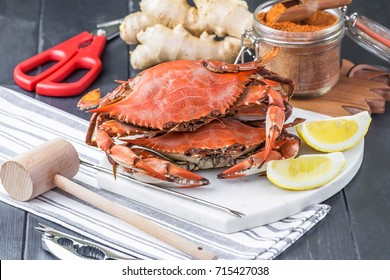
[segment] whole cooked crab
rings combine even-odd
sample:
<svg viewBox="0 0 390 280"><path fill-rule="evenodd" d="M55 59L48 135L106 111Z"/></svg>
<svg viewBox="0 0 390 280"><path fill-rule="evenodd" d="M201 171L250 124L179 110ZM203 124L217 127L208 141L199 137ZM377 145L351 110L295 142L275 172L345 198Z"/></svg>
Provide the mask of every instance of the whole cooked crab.
<svg viewBox="0 0 390 280"><path fill-rule="evenodd" d="M85 141L91 145L96 145L106 153L115 170L118 165L136 177L152 183L169 182L170 186L194 187L209 184L207 179L189 170L232 166L218 175L219 178L231 178L264 172L262 166L267 160L294 157L298 152L300 141L295 135L287 133L285 121L291 114L293 108L287 103L293 94L294 86L292 81L267 70L264 65L278 54L280 48L276 48L262 58L256 61L236 65L213 61L176 61L161 64L143 71L135 77L123 82L112 92L100 99L100 90L91 91L80 100L78 106L82 109L99 106L89 111L93 113Z"/></svg>

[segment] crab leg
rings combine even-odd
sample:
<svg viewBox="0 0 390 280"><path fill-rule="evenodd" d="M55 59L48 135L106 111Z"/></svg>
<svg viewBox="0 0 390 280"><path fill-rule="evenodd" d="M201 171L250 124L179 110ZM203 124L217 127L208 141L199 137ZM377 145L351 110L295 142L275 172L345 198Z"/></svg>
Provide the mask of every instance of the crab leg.
<svg viewBox="0 0 390 280"><path fill-rule="evenodd" d="M123 167L139 173L142 173L160 180L165 181L172 182L181 187L196 187L208 184L209 182L207 179L184 169L174 165L168 161L157 158L149 157L143 159L134 153L131 149L126 146L120 145L114 145L110 150L109 155L114 161Z"/></svg>
<svg viewBox="0 0 390 280"><path fill-rule="evenodd" d="M268 157L265 156L265 149L245 159L239 163L224 171L216 176L221 179L230 178L235 178L254 174L258 174L267 170L263 167L264 163L271 160L279 160L283 158L291 158L296 156L299 150L300 140L297 136L287 133L283 133L274 144L274 150L269 151Z"/></svg>
<svg viewBox="0 0 390 280"><path fill-rule="evenodd" d="M151 176L161 180L166 180L166 176L160 172L156 171L147 164L139 157L129 148L125 146L121 145L113 145L107 152L110 158L120 165L137 171L146 173Z"/></svg>
<svg viewBox="0 0 390 280"><path fill-rule="evenodd" d="M266 121L266 139L264 152L264 156L266 159L273 148L274 144L279 136L282 130L284 122L284 114L283 110L279 107L275 106L270 106L267 112Z"/></svg>
<svg viewBox="0 0 390 280"><path fill-rule="evenodd" d="M117 164L135 169L139 169L144 171L150 174L152 176L164 180L165 178L163 175L153 169L143 162L141 158L136 155L132 150L125 146L121 145L115 145L112 139L106 131L98 129L96 136L96 140L97 146L107 154L109 161L114 161L116 164L113 166L114 170L114 174L116 174L116 168Z"/></svg>
<svg viewBox="0 0 390 280"><path fill-rule="evenodd" d="M266 80L268 84L266 85L257 85L249 87L246 93L240 101L235 107L239 109L240 106L254 104L261 105L265 98L268 97L268 107L266 113L266 136L265 151L264 155L265 159L273 148L273 145L283 129L284 124L286 117L286 109L283 98L278 91L275 90L270 87L273 81L269 80ZM241 119L245 118L249 120L250 115L247 111L245 117L241 116ZM246 112L242 111L241 114Z"/></svg>
<svg viewBox="0 0 390 280"><path fill-rule="evenodd" d="M281 154L284 158L291 158L295 157L298 153L301 142L300 138L294 135L290 134L282 134L279 138L275 146L276 149L280 150Z"/></svg>
<svg viewBox="0 0 390 280"><path fill-rule="evenodd" d="M113 119L106 121L99 126L99 129L106 131L109 135L118 137L125 136L129 136L136 135L140 137L152 137L159 133L158 132L145 129L129 124Z"/></svg>
<svg viewBox="0 0 390 280"><path fill-rule="evenodd" d="M265 171L265 168L262 168L265 162L269 160L278 160L283 158L280 153L276 151L271 151L268 156L268 158L265 157L265 151L261 151L249 157L237 164L222 172L217 175L217 178L222 179L232 178L236 178L260 173Z"/></svg>
<svg viewBox="0 0 390 280"><path fill-rule="evenodd" d="M106 131L98 129L96 136L96 141L100 149L106 152L110 161L117 163L113 165L115 175L116 171L116 166L119 165L139 173L143 173L147 175L163 181L173 182L182 187L196 187L208 184L210 182L205 178L172 164L168 161L154 157L150 157L143 158L135 153L132 149L124 145L115 145L112 139Z"/></svg>
<svg viewBox="0 0 390 280"><path fill-rule="evenodd" d="M258 69L266 64L271 60L278 55L280 51L280 47L274 47L273 49L262 57L258 59L253 61L240 64L230 64L222 62L209 60L202 60L202 64L209 70L213 72L220 73L224 73L228 72L233 73L241 71L246 71Z"/></svg>
<svg viewBox="0 0 390 280"><path fill-rule="evenodd" d="M273 148L274 143L281 133L285 121L284 104L283 98L281 96L277 91L271 89L270 88L268 92L269 96L269 106L267 111L266 120L266 139L264 152L264 157L267 158L270 152Z"/></svg>
<svg viewBox="0 0 390 280"><path fill-rule="evenodd" d="M99 116L99 114L98 113L94 113L91 118L90 120L90 124L87 131L85 139L86 144L93 146L97 146L96 142L93 140L92 139L94 133L96 128L97 120Z"/></svg>
<svg viewBox="0 0 390 280"><path fill-rule="evenodd" d="M101 93L100 89L95 89L89 92L82 97L77 104L77 106L80 110L84 110L90 108L98 106L100 107L108 105L114 103L130 94L132 89L137 81L141 76L137 76L126 81L115 80L120 84L114 91L101 98Z"/></svg>
<svg viewBox="0 0 390 280"><path fill-rule="evenodd" d="M163 174L167 177L167 181L172 182L172 184L167 184L168 186L191 187L196 187L209 184L208 179L196 174L191 172L187 169L172 163L169 159L160 154L156 153L153 151L146 149L142 147L132 146L131 149L151 167L155 170Z"/></svg>
<svg viewBox="0 0 390 280"><path fill-rule="evenodd" d="M143 161L155 170L159 172L165 176L167 181L170 181L176 184L180 185L180 187L196 187L205 185L209 184L209 180L199 175L177 166L173 164L168 161L157 158L147 158Z"/></svg>
<svg viewBox="0 0 390 280"><path fill-rule="evenodd" d="M99 105L100 98L101 94L100 89L96 89L89 92L80 99L77 105L78 109L79 107L81 111L82 110Z"/></svg>

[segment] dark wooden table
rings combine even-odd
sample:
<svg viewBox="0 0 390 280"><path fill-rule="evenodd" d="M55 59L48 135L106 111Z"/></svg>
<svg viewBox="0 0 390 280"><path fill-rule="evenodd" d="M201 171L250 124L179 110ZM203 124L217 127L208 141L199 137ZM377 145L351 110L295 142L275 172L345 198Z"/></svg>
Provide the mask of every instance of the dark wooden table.
<svg viewBox="0 0 390 280"><path fill-rule="evenodd" d="M390 229L390 108L386 108L385 114L373 115L373 120L365 142L365 151L363 163L355 178L340 192L325 202L333 208L326 218L302 238L278 257L278 259L390 259L390 240L388 236ZM23 91L15 85L12 75L13 69L17 63L62 41L73 36L83 30L91 30L98 23L123 17L129 13L138 9L138 1L120 0L49 0L0 0L0 85L20 91L29 96L66 111L85 119L90 116L75 107L79 97L69 98L50 98ZM0 259L52 259L52 256L41 248L40 234L33 229L40 222L53 224L34 215L0 202ZM90 88L100 87L104 93L115 88L114 79L125 79L137 73L129 67L129 48L120 38L108 43L102 58L105 69ZM386 0L354 0L349 10L369 17L390 28L390 2ZM352 61L357 64L366 64L388 66L385 62L372 55L345 37L342 44L342 57ZM248 1L251 11L263 1Z"/></svg>

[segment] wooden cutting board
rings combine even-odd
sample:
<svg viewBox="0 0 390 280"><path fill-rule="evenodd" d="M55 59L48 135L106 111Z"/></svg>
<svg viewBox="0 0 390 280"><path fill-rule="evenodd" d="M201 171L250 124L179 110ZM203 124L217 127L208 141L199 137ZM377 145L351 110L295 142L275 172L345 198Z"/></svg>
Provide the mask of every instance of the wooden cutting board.
<svg viewBox="0 0 390 280"><path fill-rule="evenodd" d="M365 110L371 113L383 113L385 110L385 102L390 100L390 72L385 70L367 65L355 65L349 61L343 59L339 82L327 93L319 97L307 98L294 98L289 102L295 107L335 117L353 114Z"/></svg>

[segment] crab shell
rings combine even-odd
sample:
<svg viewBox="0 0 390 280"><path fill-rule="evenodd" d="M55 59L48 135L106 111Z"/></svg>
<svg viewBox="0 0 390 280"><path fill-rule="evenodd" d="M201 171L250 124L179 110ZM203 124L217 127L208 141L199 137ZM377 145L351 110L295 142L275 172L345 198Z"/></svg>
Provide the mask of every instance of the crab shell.
<svg viewBox="0 0 390 280"><path fill-rule="evenodd" d="M173 160L193 163L197 167L193 169L205 169L229 166L240 156L248 153L257 147L265 141L265 130L249 126L239 121L232 119L215 120L205 125L193 132L172 132L153 138L143 138L124 141L133 145L141 146L157 152Z"/></svg>
<svg viewBox="0 0 390 280"><path fill-rule="evenodd" d="M188 169L211 168L234 165L217 176L221 178L230 178L259 173L264 162L270 159L282 157L281 151L285 150L289 156L294 156L297 151L295 138L290 144L283 148L288 138L283 131L284 122L293 110L288 103L294 89L294 83L264 68L264 64L276 56L280 49L276 48L257 61L235 65L216 61L194 61L186 60L163 63L139 73L136 77L124 82L112 92L102 98L96 97L98 92L92 92L81 99L78 105L82 109L92 106L99 106L89 111L94 113L91 119L86 139L87 144L99 146L105 152L115 168L118 164L131 172L138 172L162 180L173 181L195 186L206 184L208 180L171 164L179 162ZM157 155L154 159L149 156L145 158L136 152L137 146L144 147ZM115 139L121 136L135 136L140 136L140 139L126 139L127 145L119 145ZM246 125L241 121L250 122L257 127Z"/></svg>
<svg viewBox="0 0 390 280"><path fill-rule="evenodd" d="M223 118L211 122L205 125L193 132L173 132L152 138L128 139L121 139L132 146L136 145L140 148L144 147L149 150L157 153L184 166L190 170L205 169L231 166L236 164L253 153L263 148L266 137L265 128L253 127L231 118ZM276 152L267 160L295 156L298 152L300 141L296 136L283 131L275 148Z"/></svg>
<svg viewBox="0 0 390 280"><path fill-rule="evenodd" d="M122 100L116 101L118 97L116 93L112 96L112 104L105 105L106 101L100 103L100 107L89 112L107 114L112 118L141 127L166 131L192 131L216 118L220 118L226 115L232 109L244 92L255 73L263 78L263 83L268 90L270 83L284 87L286 94L283 98L288 101L291 96L294 88L292 81L284 79L261 66L253 69L236 71L232 73L218 73L210 71L205 65L206 61L197 61L183 60L163 63L140 73L137 77L124 85ZM264 63L276 54L269 54L270 58L264 58ZM264 112L259 118L264 119Z"/></svg>

